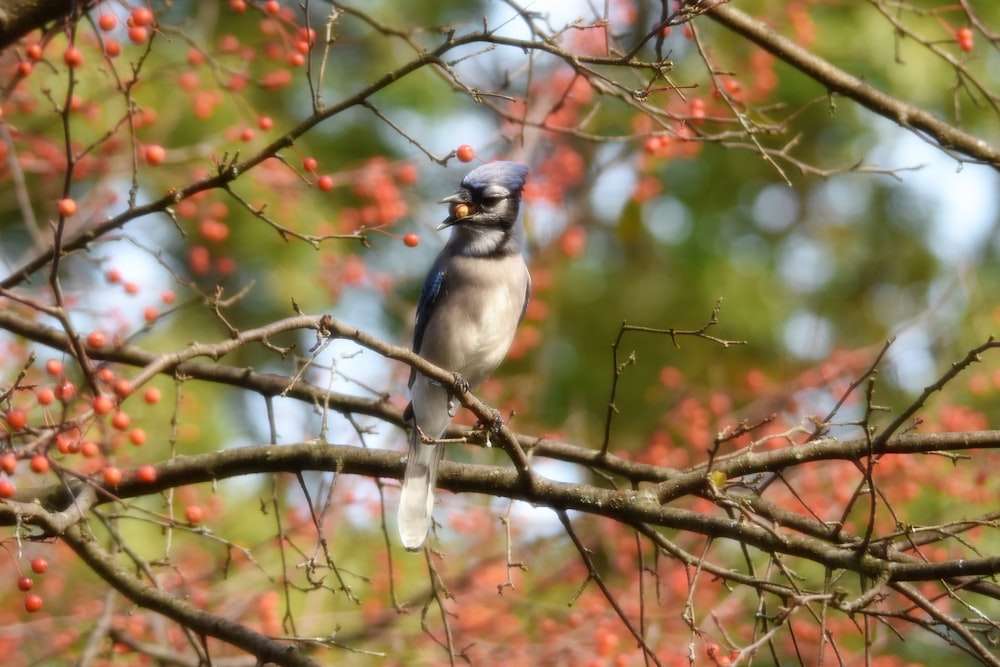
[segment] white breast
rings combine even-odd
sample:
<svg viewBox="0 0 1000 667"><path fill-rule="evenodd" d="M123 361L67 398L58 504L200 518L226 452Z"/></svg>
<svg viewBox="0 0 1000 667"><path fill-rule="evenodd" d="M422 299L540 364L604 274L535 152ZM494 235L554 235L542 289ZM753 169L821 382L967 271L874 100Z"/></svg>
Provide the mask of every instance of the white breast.
<svg viewBox="0 0 1000 667"><path fill-rule="evenodd" d="M449 265L436 310L441 315L433 318L425 332L420 354L432 362L460 374L474 386L483 381L503 360L513 340L524 304L529 281L528 271L520 254L502 258L454 258Z"/></svg>

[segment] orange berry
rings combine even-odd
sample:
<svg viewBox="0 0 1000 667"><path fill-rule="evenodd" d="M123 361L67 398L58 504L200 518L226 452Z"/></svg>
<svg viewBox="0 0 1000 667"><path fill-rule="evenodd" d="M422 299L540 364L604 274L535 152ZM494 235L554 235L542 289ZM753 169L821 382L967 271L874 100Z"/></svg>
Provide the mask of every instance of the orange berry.
<svg viewBox="0 0 1000 667"><path fill-rule="evenodd" d="M134 428L130 433L129 437L132 444L136 446L140 446L144 444L146 440L146 432L141 428Z"/></svg>
<svg viewBox="0 0 1000 667"><path fill-rule="evenodd" d="M403 241L406 246L410 247L414 247L418 246L419 242L419 236L414 233L409 233L403 236Z"/></svg>
<svg viewBox="0 0 1000 667"><path fill-rule="evenodd" d="M116 395L120 398L125 398L133 392L133 388L130 381L124 378L120 378L114 382L113 389Z"/></svg>
<svg viewBox="0 0 1000 667"><path fill-rule="evenodd" d="M60 215L67 217L74 215L77 211L77 205L74 199L68 198L65 198L58 200L57 205Z"/></svg>
<svg viewBox="0 0 1000 667"><path fill-rule="evenodd" d="M155 404L159 402L161 398L161 393L159 389L155 387L150 387L145 390L143 396L144 400L149 404Z"/></svg>
<svg viewBox="0 0 1000 667"><path fill-rule="evenodd" d="M117 19L115 15L106 13L100 15L98 19L98 24L101 29L105 31L112 31L117 25Z"/></svg>
<svg viewBox="0 0 1000 667"><path fill-rule="evenodd" d="M0 456L0 469L8 475L12 474L16 471L17 463L17 457L12 453L8 452Z"/></svg>
<svg viewBox="0 0 1000 667"><path fill-rule="evenodd" d="M119 485L122 479L122 473L120 469L114 466L108 466L103 471L103 477L105 485L113 487Z"/></svg>
<svg viewBox="0 0 1000 667"><path fill-rule="evenodd" d="M43 599L39 595L32 593L25 594L24 605L25 612L34 613L42 609L43 605Z"/></svg>
<svg viewBox="0 0 1000 667"><path fill-rule="evenodd" d="M43 474L48 471L50 467L50 463L47 457L43 454L37 454L31 458L29 466L32 471L38 474Z"/></svg>
<svg viewBox="0 0 1000 667"><path fill-rule="evenodd" d="M110 413L114 408L114 402L108 397L102 394L95 398L92 406L95 413L99 415L105 415Z"/></svg>
<svg viewBox="0 0 1000 667"><path fill-rule="evenodd" d="M25 428L27 425L28 420L26 411L19 408L12 408L6 412L6 418L9 428L16 431Z"/></svg>
<svg viewBox="0 0 1000 667"><path fill-rule="evenodd" d="M127 429L131 422L129 415L121 411L117 411L112 418L111 423L113 427L118 430L123 430Z"/></svg>
<svg viewBox="0 0 1000 667"><path fill-rule="evenodd" d="M39 404L43 406L51 405L55 400L55 392L49 387L41 387L36 392L36 398Z"/></svg>
<svg viewBox="0 0 1000 667"><path fill-rule="evenodd" d="M62 375L63 371L63 366L62 362L56 359L48 359L45 364L45 370L50 376L57 377Z"/></svg>
<svg viewBox="0 0 1000 667"><path fill-rule="evenodd" d="M956 31L956 39L962 51L967 52L971 52L973 48L974 34L972 30L966 26Z"/></svg>
<svg viewBox="0 0 1000 667"><path fill-rule="evenodd" d="M0 498L9 498L13 496L16 490L14 484L9 479L3 478L5 479L0 479Z"/></svg>
<svg viewBox="0 0 1000 667"><path fill-rule="evenodd" d="M157 471L155 467L151 465L142 465L137 472L137 478L140 482L147 483L153 483L157 478Z"/></svg>
<svg viewBox="0 0 1000 667"><path fill-rule="evenodd" d="M41 60L43 53L41 46L36 43L30 45L25 48L25 53L30 60L35 61Z"/></svg>
<svg viewBox="0 0 1000 667"><path fill-rule="evenodd" d="M321 175L317 180L317 187L322 191L328 191L332 189L334 185L334 182L332 177L328 175Z"/></svg>
<svg viewBox="0 0 1000 667"><path fill-rule="evenodd" d="M91 349L97 350L102 348L105 343L105 337L103 333L99 331L94 331L89 334L86 339L86 346Z"/></svg>
<svg viewBox="0 0 1000 667"><path fill-rule="evenodd" d="M185 510L185 517L188 523L192 525L196 525L202 522L204 517L204 513L201 507L197 505L190 505Z"/></svg>
<svg viewBox="0 0 1000 667"><path fill-rule="evenodd" d="M153 21L153 13L147 7L138 7L131 12L130 19L130 25L143 26L150 25Z"/></svg>
<svg viewBox="0 0 1000 667"><path fill-rule="evenodd" d="M467 144L461 144L456 150L456 156L459 161L466 163L471 162L475 156L475 152L472 146Z"/></svg>
<svg viewBox="0 0 1000 667"><path fill-rule="evenodd" d="M162 163L166 156L166 151L162 146L154 144L146 147L144 151L144 156L147 163L151 165L158 165Z"/></svg>
<svg viewBox="0 0 1000 667"><path fill-rule="evenodd" d="M71 45L67 49L64 53L64 62L69 66L73 68L81 66L83 62L83 56L79 49Z"/></svg>
<svg viewBox="0 0 1000 667"><path fill-rule="evenodd" d="M76 388L70 381L65 381L56 387L55 396L61 400L68 400L72 399L76 392Z"/></svg>

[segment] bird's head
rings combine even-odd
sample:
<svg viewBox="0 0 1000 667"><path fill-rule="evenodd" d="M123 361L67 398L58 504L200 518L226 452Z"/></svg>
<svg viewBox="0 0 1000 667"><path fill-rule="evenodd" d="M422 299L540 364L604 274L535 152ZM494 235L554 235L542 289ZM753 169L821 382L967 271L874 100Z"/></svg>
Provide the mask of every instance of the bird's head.
<svg viewBox="0 0 1000 667"><path fill-rule="evenodd" d="M529 170L525 164L506 161L486 163L470 172L463 180L458 191L440 201L449 205L449 216L438 226L438 230L453 226L458 226L469 229L511 229L518 219L521 195Z"/></svg>

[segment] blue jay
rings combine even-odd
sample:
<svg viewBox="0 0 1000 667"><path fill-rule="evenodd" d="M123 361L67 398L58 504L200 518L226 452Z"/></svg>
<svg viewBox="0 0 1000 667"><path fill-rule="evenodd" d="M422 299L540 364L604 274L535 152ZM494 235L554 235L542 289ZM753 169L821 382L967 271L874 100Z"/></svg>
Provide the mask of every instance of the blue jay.
<svg viewBox="0 0 1000 667"><path fill-rule="evenodd" d="M465 177L457 191L440 202L449 204L449 215L437 229L452 228L451 237L432 265L419 299L413 343L413 351L439 367L453 371L473 387L485 380L505 357L527 305L531 279L523 256L524 231L520 213L521 196L529 168L516 162L492 162L476 168ZM413 424L398 513L398 529L403 546L410 551L419 550L425 542L431 522L438 469L445 446L424 442L441 438L455 413L454 401L445 387L412 370L409 383L411 401L404 415Z"/></svg>

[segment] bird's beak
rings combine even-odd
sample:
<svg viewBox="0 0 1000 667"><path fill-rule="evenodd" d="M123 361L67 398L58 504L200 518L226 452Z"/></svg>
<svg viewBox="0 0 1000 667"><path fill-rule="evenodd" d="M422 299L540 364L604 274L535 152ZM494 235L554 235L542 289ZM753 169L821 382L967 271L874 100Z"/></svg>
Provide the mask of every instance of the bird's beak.
<svg viewBox="0 0 1000 667"><path fill-rule="evenodd" d="M468 196L461 190L440 200L439 203L445 203L449 204L449 216L440 224L435 229L439 231L454 225L471 215L473 212L472 206L467 202Z"/></svg>

